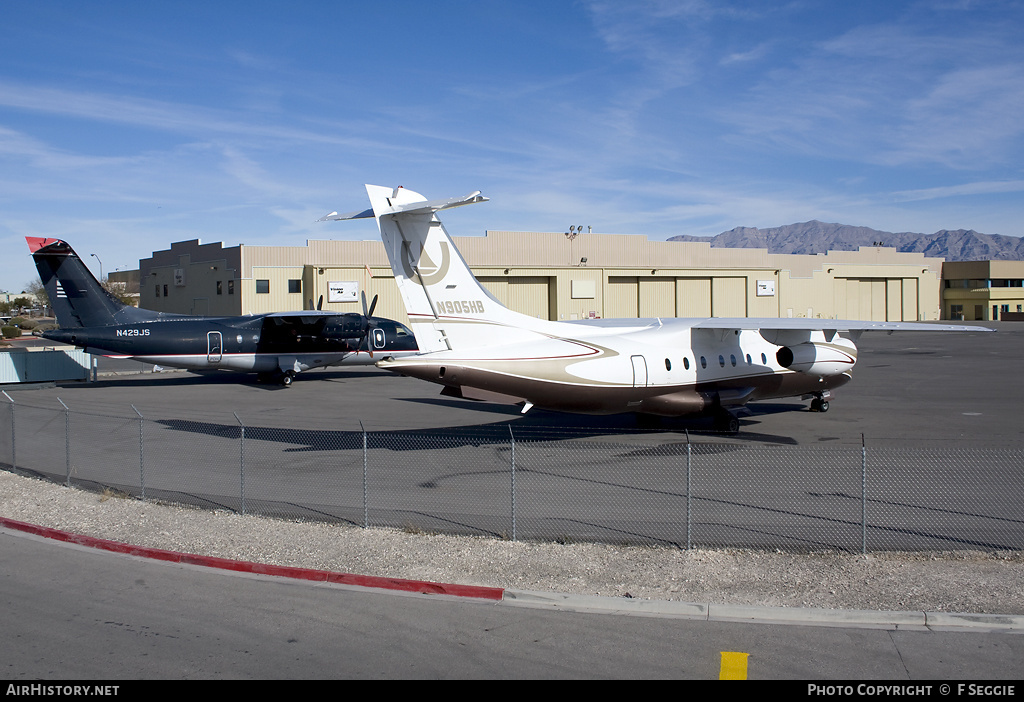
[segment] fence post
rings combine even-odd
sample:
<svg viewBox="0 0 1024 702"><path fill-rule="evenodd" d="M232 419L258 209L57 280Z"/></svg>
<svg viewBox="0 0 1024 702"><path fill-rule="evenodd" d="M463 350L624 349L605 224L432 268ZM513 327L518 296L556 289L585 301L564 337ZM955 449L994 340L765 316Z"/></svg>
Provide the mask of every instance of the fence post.
<svg viewBox="0 0 1024 702"><path fill-rule="evenodd" d="M511 450L510 455L511 479L511 507L512 529L512 542L517 541L516 504L516 489L515 482L516 472L515 441L511 423L508 427L510 435Z"/></svg>
<svg viewBox="0 0 1024 702"><path fill-rule="evenodd" d="M360 419L360 424L362 436L363 466L363 496L364 518L363 528L368 529L368 487L367 476L368 460L367 433Z"/></svg>
<svg viewBox="0 0 1024 702"><path fill-rule="evenodd" d="M69 419L69 407L58 397L58 402L64 407L65 413L65 433L66 455L66 486L70 487L70 474L71 470L70 457L70 442Z"/></svg>
<svg viewBox="0 0 1024 702"><path fill-rule="evenodd" d="M143 416L133 404L131 406L138 416L139 426L139 449L140 471L140 477L141 499L145 500L145 483L144 460L143 420L144 420Z"/></svg>
<svg viewBox="0 0 1024 702"><path fill-rule="evenodd" d="M1 391L10 403L11 409L11 461L12 471L17 469L16 461L15 432L15 404L10 396L5 391Z"/></svg>
<svg viewBox="0 0 1024 702"><path fill-rule="evenodd" d="M866 457L866 444L863 432L862 435L862 504L862 555L866 555L867 545L867 505L866 468L867 464Z"/></svg>
<svg viewBox="0 0 1024 702"><path fill-rule="evenodd" d="M241 514L245 515L244 471L244 450L245 428L243 423L234 411L233 414L240 427L240 504Z"/></svg>
<svg viewBox="0 0 1024 702"><path fill-rule="evenodd" d="M691 444L688 429L684 429L686 438L686 513L687 535L687 550L692 550L691 527Z"/></svg>

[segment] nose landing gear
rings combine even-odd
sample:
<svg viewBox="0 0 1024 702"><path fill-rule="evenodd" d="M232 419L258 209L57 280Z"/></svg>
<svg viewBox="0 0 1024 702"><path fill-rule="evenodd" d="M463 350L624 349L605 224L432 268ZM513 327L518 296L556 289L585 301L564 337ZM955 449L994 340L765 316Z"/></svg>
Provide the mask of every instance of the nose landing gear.
<svg viewBox="0 0 1024 702"><path fill-rule="evenodd" d="M827 392L816 393L811 402L810 411L815 412L827 412L829 409L829 404L828 400L831 394Z"/></svg>

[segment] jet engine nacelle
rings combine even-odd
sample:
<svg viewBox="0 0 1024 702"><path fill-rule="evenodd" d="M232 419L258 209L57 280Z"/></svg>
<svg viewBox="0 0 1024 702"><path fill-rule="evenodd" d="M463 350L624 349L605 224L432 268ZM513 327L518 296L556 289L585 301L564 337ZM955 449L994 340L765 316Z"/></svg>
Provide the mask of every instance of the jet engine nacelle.
<svg viewBox="0 0 1024 702"><path fill-rule="evenodd" d="M777 360L781 367L819 377L835 376L850 371L856 363L857 350L855 344L850 340L837 336L830 342L807 342L790 346L783 346L777 353Z"/></svg>

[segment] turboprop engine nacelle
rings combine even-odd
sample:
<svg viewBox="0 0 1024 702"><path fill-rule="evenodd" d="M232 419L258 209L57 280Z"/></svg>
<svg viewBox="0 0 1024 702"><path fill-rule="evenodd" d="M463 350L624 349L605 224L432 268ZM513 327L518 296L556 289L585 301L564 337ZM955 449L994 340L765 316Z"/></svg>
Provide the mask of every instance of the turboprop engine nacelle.
<svg viewBox="0 0 1024 702"><path fill-rule="evenodd" d="M850 371L856 363L857 350L854 342L836 335L831 342L807 342L780 348L777 354L778 363L787 369L806 373L818 377L834 376Z"/></svg>

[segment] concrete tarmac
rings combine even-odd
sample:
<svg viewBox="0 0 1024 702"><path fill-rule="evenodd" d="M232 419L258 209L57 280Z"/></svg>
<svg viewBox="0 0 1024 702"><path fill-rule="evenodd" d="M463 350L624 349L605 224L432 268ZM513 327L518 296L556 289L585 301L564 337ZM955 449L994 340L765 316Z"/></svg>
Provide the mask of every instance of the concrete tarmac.
<svg viewBox="0 0 1024 702"><path fill-rule="evenodd" d="M1019 365L1024 346L1024 322L987 323L997 333L865 333L858 342L859 355L852 382L837 390L828 413L808 413L808 402L798 398L752 403L741 423L740 441L791 444L860 443L862 434L868 442L897 444L930 443L965 447L1020 446L1024 438L1024 424L1019 419L1024 381ZM336 430L458 429L511 423L515 430L614 434L638 428L634 415L593 416L564 414L534 409L522 416L517 406L490 404L440 397L440 386L370 368L320 369L301 374L291 388L255 383L255 376L225 372L156 372L134 361L101 359L99 382L63 384L23 395L26 404L59 406L58 396L72 408L133 417L133 403L144 415L194 417L197 421L230 418L235 411L248 426L319 426L326 422ZM660 419L652 428L673 432L687 430L710 435L710 422L705 419Z"/></svg>

